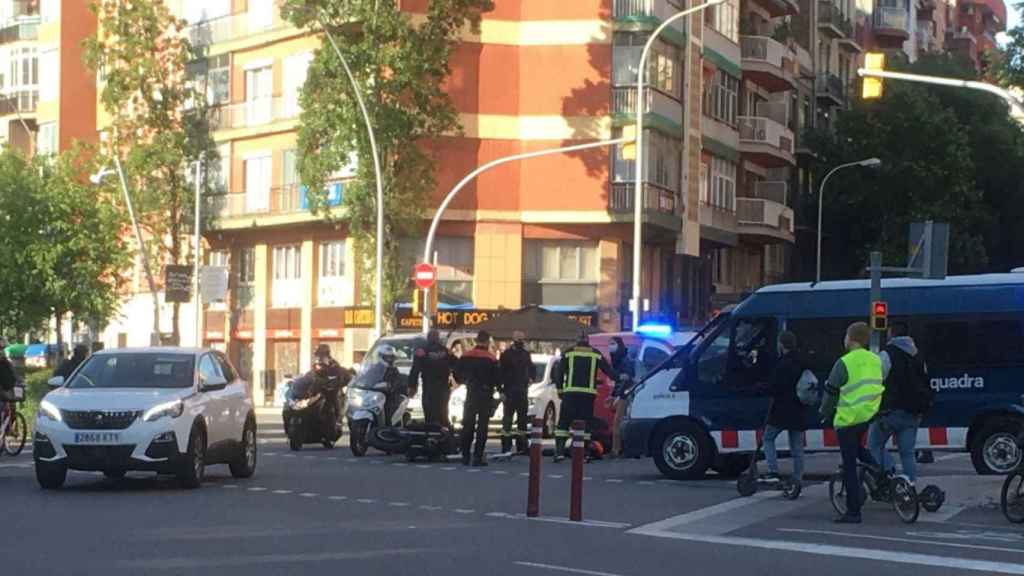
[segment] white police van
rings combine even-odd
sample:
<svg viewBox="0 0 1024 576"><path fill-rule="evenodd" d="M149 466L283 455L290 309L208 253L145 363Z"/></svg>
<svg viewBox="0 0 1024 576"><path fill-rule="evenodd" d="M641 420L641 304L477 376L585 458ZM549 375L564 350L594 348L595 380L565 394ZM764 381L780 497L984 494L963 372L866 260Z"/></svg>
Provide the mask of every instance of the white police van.
<svg viewBox="0 0 1024 576"><path fill-rule="evenodd" d="M627 455L653 456L660 472L675 479L701 478L710 467L727 474L739 474L754 450L770 403L766 390L777 356L776 340L781 330L794 331L801 344L801 357L823 383L833 363L842 355L845 330L850 323L865 320L869 305L868 280L808 283L763 287L728 312L721 314L647 377L631 394L622 428ZM1022 462L1022 452L1014 438L1024 427L1024 273L948 277L942 280L884 279L881 294L888 303L890 322L906 322L928 365L932 386L936 393L934 407L924 420L917 437L919 448L969 451L976 470L982 474L1005 474ZM835 430L822 427L815 409L806 409L807 451L838 450ZM786 435L779 436L779 450L788 450Z"/></svg>

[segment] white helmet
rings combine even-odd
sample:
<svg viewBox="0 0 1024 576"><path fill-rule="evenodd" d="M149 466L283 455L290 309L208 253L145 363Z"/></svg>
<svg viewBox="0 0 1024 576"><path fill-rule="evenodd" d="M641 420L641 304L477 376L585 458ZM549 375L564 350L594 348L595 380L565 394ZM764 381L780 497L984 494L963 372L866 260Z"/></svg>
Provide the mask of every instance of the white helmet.
<svg viewBox="0 0 1024 576"><path fill-rule="evenodd" d="M382 344L377 351L378 356L380 359L388 364L393 364L395 360L396 354L395 349L391 345L387 344Z"/></svg>

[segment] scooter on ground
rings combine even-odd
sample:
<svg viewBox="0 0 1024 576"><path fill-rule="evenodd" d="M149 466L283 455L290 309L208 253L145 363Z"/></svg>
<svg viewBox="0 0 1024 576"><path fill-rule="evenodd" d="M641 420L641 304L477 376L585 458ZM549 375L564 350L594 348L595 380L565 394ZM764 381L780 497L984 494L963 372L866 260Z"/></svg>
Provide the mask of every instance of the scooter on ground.
<svg viewBox="0 0 1024 576"><path fill-rule="evenodd" d="M802 492L802 480L785 475L779 475L777 479L769 479L758 475L758 462L763 446L763 434L760 434L755 451L751 458L748 470L737 479L737 492L744 497L751 496L760 490L772 490L781 492L784 498L790 500L796 500Z"/></svg>
<svg viewBox="0 0 1024 576"><path fill-rule="evenodd" d="M339 398L340 390L340 383L336 377L325 378L321 383L316 381L317 376L309 373L288 383L285 395L285 404L282 415L290 449L294 451L301 450L304 444L319 443L329 449L333 448L342 435L343 425L339 408L340 398L335 402L330 402L331 394Z"/></svg>
<svg viewBox="0 0 1024 576"><path fill-rule="evenodd" d="M401 428L409 422L407 385L403 382L397 383L387 381L388 364L379 362L365 368L350 384L347 397L347 415L350 431L350 450L355 457L363 457L370 446L387 453L402 452L406 441L405 437L394 430Z"/></svg>

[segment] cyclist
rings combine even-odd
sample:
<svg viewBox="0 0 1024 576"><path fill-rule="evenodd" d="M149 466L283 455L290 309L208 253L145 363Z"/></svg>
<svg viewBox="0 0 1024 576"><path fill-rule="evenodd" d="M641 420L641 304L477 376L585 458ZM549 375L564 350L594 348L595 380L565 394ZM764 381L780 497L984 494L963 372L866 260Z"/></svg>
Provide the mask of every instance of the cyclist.
<svg viewBox="0 0 1024 576"><path fill-rule="evenodd" d="M7 357L5 350L7 343L0 337L0 426L6 426L5 422L7 403L15 401L14 390L17 380L13 365Z"/></svg>

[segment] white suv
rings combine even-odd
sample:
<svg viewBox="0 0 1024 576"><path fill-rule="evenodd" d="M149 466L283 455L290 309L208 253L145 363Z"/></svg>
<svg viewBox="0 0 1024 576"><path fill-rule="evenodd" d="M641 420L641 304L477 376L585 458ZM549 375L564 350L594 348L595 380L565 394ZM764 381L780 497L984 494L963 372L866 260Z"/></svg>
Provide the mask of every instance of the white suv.
<svg viewBox="0 0 1024 576"><path fill-rule="evenodd" d="M247 386L221 352L207 349L149 348L102 351L87 358L66 383L62 377L51 378L50 385L55 388L40 402L34 436L34 457L37 480L44 489L57 489L64 484L68 470L99 471L112 478L121 478L129 469L176 475L185 487L194 488L201 484L207 464L229 464L233 477L248 478L255 472L257 453L255 409Z"/></svg>

